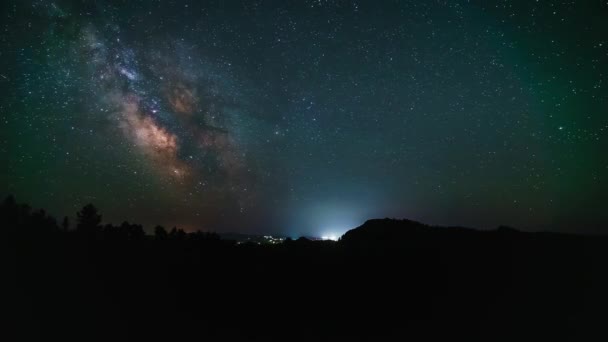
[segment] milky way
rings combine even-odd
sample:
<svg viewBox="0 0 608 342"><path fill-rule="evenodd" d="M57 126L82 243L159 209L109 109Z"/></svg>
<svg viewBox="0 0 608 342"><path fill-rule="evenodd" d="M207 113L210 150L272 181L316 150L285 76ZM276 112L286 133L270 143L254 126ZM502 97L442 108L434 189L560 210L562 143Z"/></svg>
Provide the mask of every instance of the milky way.
<svg viewBox="0 0 608 342"><path fill-rule="evenodd" d="M221 93L215 94L216 98L207 103L199 103L198 88L214 87L196 73L187 73L180 64L179 57L159 55L149 61L142 55L147 51L137 51L120 42L120 32L112 32L105 38L95 27L89 26L82 33L75 46L76 51L90 68L91 100L120 128L124 135L150 162L159 173L172 177L187 185L191 182L204 180L206 171L210 169L223 171L227 176L220 185L216 182L211 184L225 191L236 186L235 180L243 170L243 161L230 129L230 123L223 112L212 107L223 100ZM192 150L189 155L185 155L186 148ZM185 65L195 70L197 66Z"/></svg>
<svg viewBox="0 0 608 342"><path fill-rule="evenodd" d="M467 225L488 229L503 223L525 229L601 231L608 220L607 203L608 156L605 143L608 132L608 43L606 39L608 6L605 2L503 1L298 1L290 2L230 1L36 1L3 1L0 58L0 138L0 160L5 167L0 173L0 190L60 216L71 215L88 201L98 205L107 222L139 221L149 229L156 224L194 229L292 234L337 235L371 217L404 217L434 224Z"/></svg>

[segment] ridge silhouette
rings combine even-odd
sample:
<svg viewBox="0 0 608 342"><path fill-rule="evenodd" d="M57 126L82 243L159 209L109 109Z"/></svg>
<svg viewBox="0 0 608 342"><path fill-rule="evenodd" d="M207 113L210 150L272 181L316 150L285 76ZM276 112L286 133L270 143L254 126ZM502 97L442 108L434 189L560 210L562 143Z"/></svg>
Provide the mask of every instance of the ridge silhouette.
<svg viewBox="0 0 608 342"><path fill-rule="evenodd" d="M22 340L134 340L155 339L178 340L208 339L237 340L266 339L297 340L438 340L465 338L469 340L500 341L547 339L582 341L595 340L604 333L607 279L608 239L604 236L521 232L509 227L486 231L457 227L436 227L409 220L373 219L345 233L338 241L317 241L300 238L275 245L237 244L211 232L186 232L178 228L153 227L153 235L147 235L141 225L124 222L120 225L102 224L103 215L90 203L77 212L75 225L65 217L60 224L43 210L34 210L9 195L0 206L2 268L4 272L3 309L9 313L7 327L14 330Z"/></svg>

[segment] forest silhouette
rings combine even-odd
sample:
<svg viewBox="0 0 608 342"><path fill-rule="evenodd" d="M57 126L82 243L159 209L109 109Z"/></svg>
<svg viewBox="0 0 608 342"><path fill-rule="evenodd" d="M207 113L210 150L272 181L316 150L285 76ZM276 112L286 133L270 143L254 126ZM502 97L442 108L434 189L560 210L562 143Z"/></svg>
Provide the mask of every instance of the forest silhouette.
<svg viewBox="0 0 608 342"><path fill-rule="evenodd" d="M43 210L34 210L9 196L0 204L0 215L4 271L4 310L8 315L7 327L23 340L91 340L198 339L247 340L267 338L286 340L440 340L465 337L470 340L499 341L528 340L599 340L606 322L608 239L604 236L521 232L509 227L486 231L457 227L436 227L409 220L380 219L370 220L344 234L339 241L317 241L301 238L274 245L262 245L225 240L213 232L186 232L177 228L154 227L150 236L141 225L124 222L119 225L103 224L102 214L90 203L76 213L76 222L71 223L67 216L59 222Z"/></svg>

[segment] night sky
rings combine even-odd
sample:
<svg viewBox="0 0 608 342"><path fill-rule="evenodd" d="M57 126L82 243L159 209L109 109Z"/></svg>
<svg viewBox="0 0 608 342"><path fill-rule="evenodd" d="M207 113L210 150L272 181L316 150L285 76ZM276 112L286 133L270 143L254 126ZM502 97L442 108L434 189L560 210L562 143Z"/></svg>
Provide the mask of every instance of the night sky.
<svg viewBox="0 0 608 342"><path fill-rule="evenodd" d="M0 44L0 191L60 217L73 214L86 203L93 202L104 215L104 223L137 222L149 229L156 224L203 230L272 233L296 236L340 234L372 217L410 218L428 223L493 228L502 223L524 229L608 233L608 178L608 1L603 1L205 1L8 1L3 1Z"/></svg>

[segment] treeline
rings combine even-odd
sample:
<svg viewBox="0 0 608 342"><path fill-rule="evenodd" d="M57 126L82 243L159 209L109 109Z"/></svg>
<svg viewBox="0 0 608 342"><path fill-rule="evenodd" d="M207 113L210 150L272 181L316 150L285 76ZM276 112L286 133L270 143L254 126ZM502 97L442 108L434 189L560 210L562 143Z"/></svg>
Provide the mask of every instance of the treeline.
<svg viewBox="0 0 608 342"><path fill-rule="evenodd" d="M85 205L77 214L73 225L66 218L59 222L42 210L34 210L9 196L0 204L0 267L3 271L4 298L2 304L10 319L4 325L14 328L21 340L140 340L256 340L427 340L509 341L534 340L608 341L605 335L608 279L608 237L519 232L507 227L489 231L452 227L432 227L414 221L385 219L371 220L343 235L339 242L299 239L275 245L236 244L219 238L215 233L188 233L176 228L169 230L157 226L149 236L138 224L102 225L102 216L93 205Z"/></svg>
<svg viewBox="0 0 608 342"><path fill-rule="evenodd" d="M217 233L197 231L188 233L176 227L169 230L159 224L153 228L153 235L148 235L141 224L133 224L125 221L118 225L106 224L102 226L102 216L98 209L92 204L84 205L76 214L76 223L72 226L67 215L59 224L56 218L50 215L43 209L34 210L27 204L17 202L14 196L9 195L2 202L0 206L0 223L7 232L15 234L47 235L52 234L73 234L90 239L101 240L119 240L136 241L148 239L165 240L219 241L220 237Z"/></svg>

